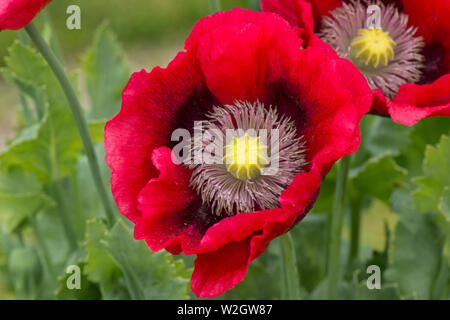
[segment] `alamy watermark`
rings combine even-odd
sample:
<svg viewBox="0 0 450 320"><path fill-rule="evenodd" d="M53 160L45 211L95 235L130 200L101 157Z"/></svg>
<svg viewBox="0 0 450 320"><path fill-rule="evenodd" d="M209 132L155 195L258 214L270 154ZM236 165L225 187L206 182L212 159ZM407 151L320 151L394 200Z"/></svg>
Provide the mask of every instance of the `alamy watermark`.
<svg viewBox="0 0 450 320"><path fill-rule="evenodd" d="M81 28L81 10L79 6L77 5L71 5L67 7L66 12L69 15L66 20L66 25L67 29L72 30L80 30Z"/></svg>
<svg viewBox="0 0 450 320"><path fill-rule="evenodd" d="M368 29L381 29L381 8L377 5L369 5L367 9L367 18L366 25Z"/></svg>

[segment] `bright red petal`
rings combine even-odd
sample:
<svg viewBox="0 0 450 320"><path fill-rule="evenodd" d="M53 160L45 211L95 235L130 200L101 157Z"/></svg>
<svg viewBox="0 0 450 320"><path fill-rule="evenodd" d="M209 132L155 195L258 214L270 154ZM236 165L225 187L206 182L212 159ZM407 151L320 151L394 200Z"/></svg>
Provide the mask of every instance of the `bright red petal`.
<svg viewBox="0 0 450 320"><path fill-rule="evenodd" d="M0 3L0 31L5 29L16 30L20 29L24 27L30 23L33 19L51 0L2 0Z"/></svg>
<svg viewBox="0 0 450 320"><path fill-rule="evenodd" d="M137 198L139 193L152 177L156 177L158 172L151 163L151 156L154 149L167 144L177 121L176 114L196 88L202 85L198 70L192 60L187 54L181 53L166 69L156 68L150 73L143 71L133 74L122 95L122 107L120 113L107 123L105 130L106 161L112 171L111 182L114 197L121 213L136 222L141 214L137 208Z"/></svg>

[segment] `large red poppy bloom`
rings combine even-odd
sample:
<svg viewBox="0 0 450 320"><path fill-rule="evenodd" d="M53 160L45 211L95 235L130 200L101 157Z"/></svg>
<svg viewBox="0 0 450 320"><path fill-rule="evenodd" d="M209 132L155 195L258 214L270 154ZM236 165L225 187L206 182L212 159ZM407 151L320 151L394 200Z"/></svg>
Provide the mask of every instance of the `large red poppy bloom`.
<svg viewBox="0 0 450 320"><path fill-rule="evenodd" d="M197 254L191 285L195 294L201 297L217 296L243 280L250 262L263 253L272 239L286 232L310 210L318 194L321 181L334 163L345 155L353 153L359 147L360 137L358 124L363 115L369 111L371 103L371 92L365 80L351 63L338 57L331 51L314 48L301 50L302 41L284 19L274 14L235 9L203 18L195 26L185 44L185 49L164 69L156 67L149 74L145 70L133 74L122 94L122 107L120 113L107 123L105 134L106 160L112 171L112 191L121 213L135 223L134 235L136 239L144 239L153 251L164 249L174 254ZM291 122L291 134L302 138L303 168L285 187L275 206L268 208L222 215L204 200L204 189L199 190L192 187L193 170L182 164L174 164L171 157L171 134L177 127L192 131L195 120L205 120L211 112L217 116L230 110L236 110L237 101L244 101L249 108L246 114L255 115L253 108L275 107L278 114ZM219 189L212 202L218 199L232 200L238 208L242 207L239 196L230 199ZM282 169L289 170L289 163ZM226 206L226 201L219 204Z"/></svg>
<svg viewBox="0 0 450 320"><path fill-rule="evenodd" d="M13 30L17 30L22 28L29 24L33 19L51 0L2 0L0 3L0 31L6 29Z"/></svg>
<svg viewBox="0 0 450 320"><path fill-rule="evenodd" d="M432 0L428 1L414 0L377 0L386 7L391 5L402 15L407 16L407 27L418 28L415 37L422 37L423 44L420 51L423 61L421 76L414 81L410 81L399 86L392 96L372 86L374 94L374 100L371 113L392 117L394 121L407 125L412 125L425 117L444 116L450 116L450 22L448 18L450 14L450 2L446 0ZM261 6L264 11L275 12L281 15L297 28L299 33L303 36L308 46L325 46L317 34L330 32L324 29L324 23L328 18L342 14L342 8L355 3L355 0L261 0ZM337 25L343 26L346 22L340 21ZM365 0L360 0L361 3L372 4ZM392 15L393 18L398 19L398 15ZM335 10L341 10L338 15ZM352 19L347 16L347 21Z"/></svg>

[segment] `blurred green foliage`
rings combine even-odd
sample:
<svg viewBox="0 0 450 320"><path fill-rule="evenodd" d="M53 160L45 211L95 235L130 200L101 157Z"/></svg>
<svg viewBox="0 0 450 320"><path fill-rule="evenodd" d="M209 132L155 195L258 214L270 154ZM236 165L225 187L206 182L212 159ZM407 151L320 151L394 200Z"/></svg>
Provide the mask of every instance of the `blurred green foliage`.
<svg viewBox="0 0 450 320"><path fill-rule="evenodd" d="M164 41L172 39L186 38L195 22L210 13L209 1L205 0L129 0L125 1L119 0L59 0L50 2L46 11L50 16L53 28L65 54L77 53L91 43L97 27L103 22L108 22L110 29L117 35L120 42L125 46L151 42L156 45ZM66 29L67 7L74 4L81 7L82 30L70 30ZM6 48L16 39L17 32L8 30L0 33L0 65L4 65L3 57L7 54ZM222 10L228 10L234 7L248 8L255 5L254 0L222 0Z"/></svg>

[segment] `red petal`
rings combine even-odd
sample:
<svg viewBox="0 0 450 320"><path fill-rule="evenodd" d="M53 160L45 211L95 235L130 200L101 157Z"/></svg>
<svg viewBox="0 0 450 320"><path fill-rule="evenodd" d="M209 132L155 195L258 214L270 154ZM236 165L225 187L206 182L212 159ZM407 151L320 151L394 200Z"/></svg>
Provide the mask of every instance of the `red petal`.
<svg viewBox="0 0 450 320"><path fill-rule="evenodd" d="M5 29L16 30L20 29L24 27L30 23L33 19L51 0L2 0L0 3L0 31Z"/></svg>
<svg viewBox="0 0 450 320"><path fill-rule="evenodd" d="M403 0L404 11L409 17L408 24L418 28L418 35L423 36L428 45L435 42L445 44L446 52L450 52L450 40L449 36L450 30L450 20L446 18L450 15L450 2L447 0L429 0L425 1L421 0Z"/></svg>
<svg viewBox="0 0 450 320"><path fill-rule="evenodd" d="M165 147L154 150L152 157L153 164L160 172L159 176L150 180L150 182L143 188L138 197L139 209L142 213L142 215L136 224L134 231L135 239L145 239L150 248L154 251L157 251L167 247L172 247L172 251L180 252L179 244L181 244L184 232L198 239L202 236L195 233L195 230L191 230L192 226L185 226L185 215L183 211L187 210L198 196L189 188L189 181L191 174L190 170L183 166L174 164L172 160L172 153L170 149ZM188 244L194 240L189 239Z"/></svg>
<svg viewBox="0 0 450 320"><path fill-rule="evenodd" d="M232 288L244 278L250 263L265 251L271 240L286 232L293 224L296 216L293 211L277 209L269 211L274 211L264 225L261 232L255 233L251 236L239 240L242 236L236 229L236 223L234 228L229 229L225 227L222 234L228 237L229 242L219 248L215 251L199 254L195 262L195 266L191 281L191 287L194 293L200 297L212 297L217 296ZM250 217L258 213L248 213ZM234 237L229 235L230 233L235 235ZM249 230L244 226L244 230Z"/></svg>
<svg viewBox="0 0 450 320"><path fill-rule="evenodd" d="M186 42L186 49L195 51L200 64L209 90L224 104L230 104L237 100L254 101L259 100L264 102L266 82L275 72L275 68L280 68L278 60L285 59L285 54L297 53L301 46L302 42L293 29L281 18L273 14L254 12L237 8L229 12L225 13L220 12L212 16L207 17L199 21ZM229 54L234 52L239 52L239 54Z"/></svg>
<svg viewBox="0 0 450 320"><path fill-rule="evenodd" d="M420 120L427 117L444 116L450 116L450 74L447 74L429 85L423 85L407 84L402 86L399 91L393 102L388 104L389 113L394 121L407 125L412 125L416 123Z"/></svg>
<svg viewBox="0 0 450 320"><path fill-rule="evenodd" d="M120 113L107 123L105 130L106 161L112 170L111 183L114 197L121 213L136 222L140 215L137 206L137 197L142 188L147 184L150 179L158 174L151 162L151 155L154 149L167 144L169 140L176 121L176 113L196 88L202 85L201 77L192 59L185 53L180 53L166 70L157 67L150 73L143 71L133 74L122 95L122 107Z"/></svg>

